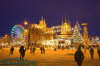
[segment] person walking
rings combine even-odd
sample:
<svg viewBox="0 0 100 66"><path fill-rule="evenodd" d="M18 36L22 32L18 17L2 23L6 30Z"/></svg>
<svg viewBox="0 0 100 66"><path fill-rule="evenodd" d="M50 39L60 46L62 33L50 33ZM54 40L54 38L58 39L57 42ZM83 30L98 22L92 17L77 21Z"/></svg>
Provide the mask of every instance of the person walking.
<svg viewBox="0 0 100 66"><path fill-rule="evenodd" d="M41 52L41 54L45 54L45 49L42 45L40 48Z"/></svg>
<svg viewBox="0 0 100 66"><path fill-rule="evenodd" d="M54 49L55 52L57 50L57 46L55 44Z"/></svg>
<svg viewBox="0 0 100 66"><path fill-rule="evenodd" d="M41 45L40 50L41 50L41 54L43 54L43 50Z"/></svg>
<svg viewBox="0 0 100 66"><path fill-rule="evenodd" d="M26 49L24 49L24 46L21 46L19 50L20 54L20 59L23 59L25 55Z"/></svg>
<svg viewBox="0 0 100 66"><path fill-rule="evenodd" d="M91 59L93 59L94 55L94 49L91 47L89 51L91 56Z"/></svg>
<svg viewBox="0 0 100 66"><path fill-rule="evenodd" d="M62 50L64 50L64 44L62 47Z"/></svg>
<svg viewBox="0 0 100 66"><path fill-rule="evenodd" d="M13 45L10 49L10 54L12 54L13 56L14 49Z"/></svg>
<svg viewBox="0 0 100 66"><path fill-rule="evenodd" d="M42 50L43 50L43 54L45 54L45 47L43 45Z"/></svg>
<svg viewBox="0 0 100 66"><path fill-rule="evenodd" d="M100 61L100 46L97 51L99 58Z"/></svg>
<svg viewBox="0 0 100 66"><path fill-rule="evenodd" d="M33 54L36 50L36 47L33 47Z"/></svg>
<svg viewBox="0 0 100 66"><path fill-rule="evenodd" d="M75 61L75 63L76 61L78 66L82 66L82 63L84 59L84 55L82 51L81 52L81 47L78 47L78 50L76 51L74 57Z"/></svg>
<svg viewBox="0 0 100 66"><path fill-rule="evenodd" d="M30 54L34 53L33 52L33 48L31 46L30 48Z"/></svg>

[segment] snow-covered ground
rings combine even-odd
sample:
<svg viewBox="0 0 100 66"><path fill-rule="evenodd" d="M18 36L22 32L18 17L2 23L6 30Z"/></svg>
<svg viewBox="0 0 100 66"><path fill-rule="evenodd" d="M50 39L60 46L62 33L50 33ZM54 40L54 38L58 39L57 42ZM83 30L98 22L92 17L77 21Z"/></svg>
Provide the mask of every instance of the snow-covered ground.
<svg viewBox="0 0 100 66"><path fill-rule="evenodd" d="M60 50L62 49L55 51L52 49L46 49L46 53L45 54L41 54L40 51L39 47L38 50L37 48L35 54L30 54L30 51L28 50L27 49L26 54L24 58L24 59L28 60L32 60L37 62L37 66L77 66L76 62L74 60L74 55L72 54L74 54L76 50L66 50L68 49L64 50ZM86 51L86 54L84 54L85 56L85 58L83 62L82 66L100 66L100 60L98 58L97 51L95 48L94 59L95 60L91 60L89 52L89 50ZM14 54L12 56L9 52L10 49L8 48L2 48L4 49L0 50L0 60L10 58L14 58L18 57L18 59L20 54L19 53L19 48L15 48Z"/></svg>

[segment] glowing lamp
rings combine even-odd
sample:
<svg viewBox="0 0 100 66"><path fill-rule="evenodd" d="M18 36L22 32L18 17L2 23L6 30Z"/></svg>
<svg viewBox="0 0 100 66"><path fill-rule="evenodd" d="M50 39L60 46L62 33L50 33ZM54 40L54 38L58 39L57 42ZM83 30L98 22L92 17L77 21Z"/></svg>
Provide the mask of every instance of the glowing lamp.
<svg viewBox="0 0 100 66"><path fill-rule="evenodd" d="M88 25L88 23L83 23L80 25Z"/></svg>
<svg viewBox="0 0 100 66"><path fill-rule="evenodd" d="M28 25L28 22L26 21L23 23L26 25Z"/></svg>

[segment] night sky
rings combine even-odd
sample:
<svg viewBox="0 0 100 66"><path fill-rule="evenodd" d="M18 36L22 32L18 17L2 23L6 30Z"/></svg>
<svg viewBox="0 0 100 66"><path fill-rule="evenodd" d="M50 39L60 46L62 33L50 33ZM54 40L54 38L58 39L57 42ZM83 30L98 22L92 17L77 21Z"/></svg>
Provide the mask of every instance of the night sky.
<svg viewBox="0 0 100 66"><path fill-rule="evenodd" d="M53 25L60 25L62 20L62 17L67 16L65 17L69 16L70 17L71 25L74 26L76 20L78 20L80 24L81 23L85 23L83 22L89 23L88 27L89 33L89 35L94 35L92 36L96 35L100 36L100 0L0 0L0 36L2 36L8 33L10 34L12 27L16 24L22 24L23 26L23 22L26 20L29 21L30 25L32 23L39 23L37 22L41 19L41 15L42 17L43 15L46 20L47 24L49 27Z"/></svg>

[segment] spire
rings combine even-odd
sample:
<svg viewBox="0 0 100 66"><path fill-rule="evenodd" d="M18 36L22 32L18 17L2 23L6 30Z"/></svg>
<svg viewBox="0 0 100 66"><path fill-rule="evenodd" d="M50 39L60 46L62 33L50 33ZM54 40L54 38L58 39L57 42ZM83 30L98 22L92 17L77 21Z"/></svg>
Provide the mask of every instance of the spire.
<svg viewBox="0 0 100 66"><path fill-rule="evenodd" d="M65 15L64 22L67 22L66 17Z"/></svg>
<svg viewBox="0 0 100 66"><path fill-rule="evenodd" d="M68 21L67 22L69 26L70 24L70 20L68 15Z"/></svg>
<svg viewBox="0 0 100 66"><path fill-rule="evenodd" d="M70 22L69 15L68 17L68 22Z"/></svg>
<svg viewBox="0 0 100 66"><path fill-rule="evenodd" d="M41 20L43 20L44 19L42 15Z"/></svg>
<svg viewBox="0 0 100 66"><path fill-rule="evenodd" d="M42 15L40 22L39 20L40 24L43 24L44 20L43 16Z"/></svg>
<svg viewBox="0 0 100 66"><path fill-rule="evenodd" d="M69 16L68 17L68 21L67 21L69 28L71 28Z"/></svg>
<svg viewBox="0 0 100 66"><path fill-rule="evenodd" d="M45 25L46 23L45 18L43 21Z"/></svg>
<svg viewBox="0 0 100 66"><path fill-rule="evenodd" d="M42 15L41 19L43 22L43 24L46 24L44 17Z"/></svg>

